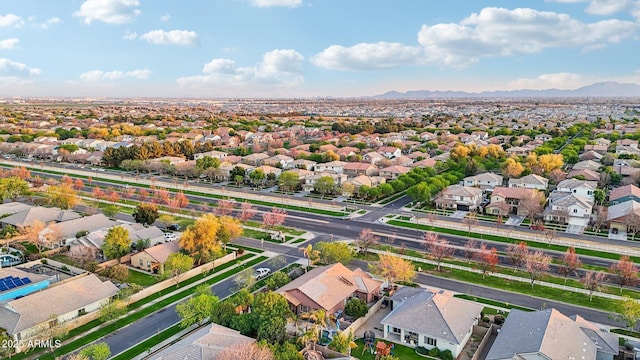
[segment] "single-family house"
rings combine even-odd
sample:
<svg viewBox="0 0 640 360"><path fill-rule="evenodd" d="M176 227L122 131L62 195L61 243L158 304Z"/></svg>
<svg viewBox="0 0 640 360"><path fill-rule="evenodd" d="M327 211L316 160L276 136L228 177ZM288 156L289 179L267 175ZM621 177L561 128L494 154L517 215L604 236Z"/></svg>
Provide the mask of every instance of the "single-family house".
<svg viewBox="0 0 640 360"><path fill-rule="evenodd" d="M567 175L568 178L582 178L587 181L596 181L596 182L600 180L600 175L601 174L596 171L585 169L572 169Z"/></svg>
<svg viewBox="0 0 640 360"><path fill-rule="evenodd" d="M585 335L593 341L597 348L596 359L599 360L613 360L619 353L619 336L604 329L578 315L575 315L570 317L579 327Z"/></svg>
<svg viewBox="0 0 640 360"><path fill-rule="evenodd" d="M476 187L480 188L484 190L493 190L494 187L502 186L503 180L503 176L494 173L487 172L475 175L466 177L463 180L463 186Z"/></svg>
<svg viewBox="0 0 640 360"><path fill-rule="evenodd" d="M588 198L576 193L553 191L549 196L548 201L548 205L543 214L545 221L554 221L584 228L587 226L591 217L593 204L593 198Z"/></svg>
<svg viewBox="0 0 640 360"><path fill-rule="evenodd" d="M610 237L621 238L626 240L626 234L629 232L634 233L640 230L640 202L632 199L609 206L607 213L607 222L609 223L610 233Z"/></svg>
<svg viewBox="0 0 640 360"><path fill-rule="evenodd" d="M316 181L323 177L329 177L333 179L333 182L336 187L342 186L343 182L347 181L348 177L346 174L342 174L331 172L310 172L309 176L306 176L303 180L303 191L311 191L315 190L315 185Z"/></svg>
<svg viewBox="0 0 640 360"><path fill-rule="evenodd" d="M618 187L611 190L609 194L609 200L611 204L616 204L632 200L640 202L640 188L632 184Z"/></svg>
<svg viewBox="0 0 640 360"><path fill-rule="evenodd" d="M8 203L0 204L0 216L2 216L6 217L10 215L25 211L26 210L30 209L34 206L18 202L10 202Z"/></svg>
<svg viewBox="0 0 640 360"><path fill-rule="evenodd" d="M265 153L259 152L261 153L255 153L244 156L241 161L242 163L253 166L258 166L262 165L263 161L268 158L269 158L269 155Z"/></svg>
<svg viewBox="0 0 640 360"><path fill-rule="evenodd" d="M378 171L377 167L372 164L368 163L360 162L349 162L344 165L343 169L344 173L350 177L354 177L360 175L365 175L370 176L377 175Z"/></svg>
<svg viewBox="0 0 640 360"><path fill-rule="evenodd" d="M531 199L544 200L544 195L539 191L540 190L522 187L496 187L491 194L490 203L485 208L485 212L489 214L505 216L511 214L515 214L523 216L527 216L531 210L525 206L523 206L526 200Z"/></svg>
<svg viewBox="0 0 640 360"><path fill-rule="evenodd" d="M178 241L170 241L168 242L156 245L136 253L131 256L131 266L151 272L158 272L160 267L165 263L170 254L176 253L180 250Z"/></svg>
<svg viewBox="0 0 640 360"><path fill-rule="evenodd" d="M386 157L379 153L374 151L375 152L371 152L365 153L362 157L362 161L375 165L377 164L384 159Z"/></svg>
<svg viewBox="0 0 640 360"><path fill-rule="evenodd" d="M509 156L525 156L529 155L530 152L531 154L532 149L527 147L514 146L509 148L506 151Z"/></svg>
<svg viewBox="0 0 640 360"><path fill-rule="evenodd" d="M599 153L600 155L604 155L607 152L608 148L608 144L586 144L584 148L584 152L593 151Z"/></svg>
<svg viewBox="0 0 640 360"><path fill-rule="evenodd" d="M582 169L586 169L594 171L598 171L598 170L602 165L602 164L593 160L585 160L574 164L572 168L573 169L578 170Z"/></svg>
<svg viewBox="0 0 640 360"><path fill-rule="evenodd" d="M389 180L396 179L397 177L410 171L410 169L404 166L397 165L393 165L379 170L378 176L384 177Z"/></svg>
<svg viewBox="0 0 640 360"><path fill-rule="evenodd" d="M356 297L368 303L377 300L380 293L380 288L383 282L375 279L370 275L360 269L351 270L340 263L316 267L275 291L286 298L293 312L297 314L323 309L329 314L342 310L350 298Z"/></svg>
<svg viewBox="0 0 640 360"><path fill-rule="evenodd" d="M401 149L398 148L393 146L382 146L377 149L377 153L378 153L389 159L392 159L402 155Z"/></svg>
<svg viewBox="0 0 640 360"><path fill-rule="evenodd" d="M315 165L317 165L317 162L309 160L303 159L297 159L288 164L287 168L295 168L307 170L313 170Z"/></svg>
<svg viewBox="0 0 640 360"><path fill-rule="evenodd" d="M322 163L318 163L314 166L313 170L317 172L321 172L330 171L338 173L343 173L344 171L344 167L347 163L348 162L338 161L330 161L332 162Z"/></svg>
<svg viewBox="0 0 640 360"><path fill-rule="evenodd" d="M67 221L75 219L81 218L81 215L71 210L62 210L58 208L52 208L36 206L13 214L4 218L0 219L0 223L3 227L10 225L20 230L33 225L34 223L39 222L45 225Z"/></svg>
<svg viewBox="0 0 640 360"><path fill-rule="evenodd" d="M519 187L524 188L541 190L543 191L547 189L549 181L548 179L538 175L534 174L530 174L519 178L515 178L509 179L508 186L511 187Z"/></svg>
<svg viewBox="0 0 640 360"><path fill-rule="evenodd" d="M386 183L386 179L382 177L376 176L359 175L355 177L347 179L348 180L343 181L343 184L349 184L353 185L354 189L358 190L357 189L364 185L370 187L374 187Z"/></svg>
<svg viewBox="0 0 640 360"><path fill-rule="evenodd" d="M436 163L436 159L432 158L425 158L427 159L419 160L407 166L411 168L418 167L434 167Z"/></svg>
<svg viewBox="0 0 640 360"><path fill-rule="evenodd" d="M530 312L512 308L510 313L486 356L486 360L540 359L567 359L578 358L584 360L598 360L598 347L595 342L598 339L592 339L582 330L580 325L554 308Z"/></svg>
<svg viewBox="0 0 640 360"><path fill-rule="evenodd" d="M545 142L548 141L552 140L554 138L551 135L547 134L537 134L534 139L536 140L540 140Z"/></svg>
<svg viewBox="0 0 640 360"><path fill-rule="evenodd" d="M86 233L90 235L95 232L108 229L118 224L116 221L111 220L101 213L92 215L56 224L56 229L61 245L69 245L77 240L81 240L77 236ZM99 249L102 244L100 241L100 244L92 244ZM83 245L91 245L87 243ZM42 231L48 231L46 229Z"/></svg>
<svg viewBox="0 0 640 360"><path fill-rule="evenodd" d="M601 159L602 159L603 155L595 151L591 150L583 152L579 155L579 159L582 163L582 161L587 161L591 160L595 162L600 163Z"/></svg>
<svg viewBox="0 0 640 360"><path fill-rule="evenodd" d="M391 298L391 312L381 320L384 338L416 347L420 346L429 349L436 347L441 350L450 350L454 358L458 357L472 334L473 328L477 323L483 308L481 304L454 297L452 293L443 290L433 291L420 288L402 287Z"/></svg>
<svg viewBox="0 0 640 360"><path fill-rule="evenodd" d="M101 281L95 274L88 274L25 296L8 302L0 306L0 326L6 330L8 335L17 341L28 339L51 327L56 326L77 317L97 310L119 292L118 288L109 281ZM46 311L42 310L46 303Z"/></svg>
<svg viewBox="0 0 640 360"><path fill-rule="evenodd" d="M443 208L467 211L476 211L481 205L483 197L483 190L479 188L467 187L456 184L457 185L452 185L442 190L439 196L435 200L436 207Z"/></svg>
<svg viewBox="0 0 640 360"><path fill-rule="evenodd" d="M286 155L274 155L274 156L267 158L263 160L263 165L267 165L275 167L284 168L286 168L295 160L291 157Z"/></svg>
<svg viewBox="0 0 640 360"><path fill-rule="evenodd" d="M208 156L212 158L216 158L222 161L228 154L224 152L213 150L210 151L201 153L197 153L193 155L195 161Z"/></svg>
<svg viewBox="0 0 640 360"><path fill-rule="evenodd" d="M156 360L163 360L188 359L195 360L214 359L227 348L239 346L255 342L255 339L243 335L238 331L213 323L189 334L178 341L152 355L149 359ZM240 358L243 354L235 354Z"/></svg>
<svg viewBox="0 0 640 360"><path fill-rule="evenodd" d="M580 180L573 178L563 180L558 183L555 191L560 192L567 192L575 194L586 198L593 199L594 195L594 192L597 187L597 182Z"/></svg>

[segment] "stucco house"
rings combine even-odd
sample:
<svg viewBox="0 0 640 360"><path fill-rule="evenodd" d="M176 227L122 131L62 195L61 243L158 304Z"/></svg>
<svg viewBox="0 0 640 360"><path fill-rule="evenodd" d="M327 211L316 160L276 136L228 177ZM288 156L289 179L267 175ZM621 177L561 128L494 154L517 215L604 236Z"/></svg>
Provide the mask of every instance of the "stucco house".
<svg viewBox="0 0 640 360"><path fill-rule="evenodd" d="M607 332L593 330L593 323L590 327L585 320L580 318L575 321L556 310L554 308L530 312L512 309L489 351L486 357L487 360L538 359L568 359L577 358L585 360L613 360L613 351L617 355L618 343L617 336Z"/></svg>
<svg viewBox="0 0 640 360"><path fill-rule="evenodd" d="M377 175L378 171L377 167L372 164L360 162L351 162L345 164L343 168L344 173L351 177L354 177L360 175L365 175L370 176Z"/></svg>
<svg viewBox="0 0 640 360"><path fill-rule="evenodd" d="M179 245L177 241L171 241L165 243L156 245L136 253L131 256L131 266L151 272L157 272L160 266L165 263L167 259L171 254L176 253L180 250Z"/></svg>
<svg viewBox="0 0 640 360"><path fill-rule="evenodd" d="M479 188L467 187L456 184L457 185L452 185L442 190L439 196L436 198L435 203L437 207L442 208L453 209L467 211L474 211L478 209L482 202L483 194L483 190Z"/></svg>
<svg viewBox="0 0 640 360"><path fill-rule="evenodd" d="M389 180L396 179L397 177L410 171L410 169L404 166L398 165L394 165L379 170L378 176L384 177Z"/></svg>
<svg viewBox="0 0 640 360"><path fill-rule="evenodd" d="M624 202L631 200L636 200L634 201L640 202L640 188L632 184L622 186L614 189L610 191L609 198L610 203L615 205L616 204Z"/></svg>
<svg viewBox="0 0 640 360"><path fill-rule="evenodd" d="M580 180L573 178L569 178L571 179L566 179L559 182L555 191L553 192L564 192L571 193L587 198L593 199L594 195L594 191L597 187L597 182Z"/></svg>
<svg viewBox="0 0 640 360"><path fill-rule="evenodd" d="M118 293L118 288L109 281L101 281L95 274L89 274L55 286L50 287L38 292L32 293L24 297L10 301L0 306L0 324L14 340L24 340L35 336L50 327L56 326L77 317L97 310L111 298ZM42 310L46 303L46 311Z"/></svg>
<svg viewBox="0 0 640 360"><path fill-rule="evenodd" d="M533 189L541 190L543 191L547 189L549 181L548 179L538 175L534 174L530 174L519 178L515 178L509 179L508 186L511 187L517 187Z"/></svg>
<svg viewBox="0 0 640 360"><path fill-rule="evenodd" d="M441 350L450 350L454 358L457 358L472 334L473 326L477 324L483 309L483 305L462 299L453 297L453 294L443 290L435 291L418 288L402 287L391 298L391 312L380 321L383 328L383 338L412 346L420 346L429 349L436 347Z"/></svg>
<svg viewBox="0 0 640 360"><path fill-rule="evenodd" d="M275 291L286 298L293 312L297 314L323 309L329 314L333 314L339 310L343 310L348 300L352 297L356 297L368 303L376 300L379 295L382 281L375 279L370 275L360 269L351 270L340 263L316 267Z"/></svg>
<svg viewBox="0 0 640 360"><path fill-rule="evenodd" d="M502 186L503 180L503 176L494 173L487 172L476 175L463 178L463 185L470 187L476 187L480 188L484 190L491 190L498 186Z"/></svg>
<svg viewBox="0 0 640 360"><path fill-rule="evenodd" d="M544 199L539 190L521 187L496 187L491 194L491 199L489 204L485 208L486 213L497 215L504 215L515 214L524 216L528 215L529 210L522 205L526 199Z"/></svg>

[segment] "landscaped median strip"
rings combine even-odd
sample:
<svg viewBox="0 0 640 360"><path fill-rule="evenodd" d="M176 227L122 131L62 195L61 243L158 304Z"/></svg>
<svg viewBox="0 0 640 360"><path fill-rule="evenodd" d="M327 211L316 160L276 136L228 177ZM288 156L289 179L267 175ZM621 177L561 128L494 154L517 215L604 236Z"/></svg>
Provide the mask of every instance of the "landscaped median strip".
<svg viewBox="0 0 640 360"><path fill-rule="evenodd" d="M524 241L529 247L564 252L570 247L566 245L549 244L537 241L525 240L518 237L508 237L455 229L434 226L432 225L418 224L406 221L398 220L387 220L386 224L394 226L421 230L453 235L462 237L482 239L480 240L508 243L512 243L515 241ZM579 246L574 246L577 254L588 256L615 260L619 260L621 255L625 255L621 248L619 253L613 253L604 251L585 248L586 243L579 240L575 240ZM632 261L640 264L640 257L634 256L630 256ZM514 234L512 231L512 235L520 236L523 234Z"/></svg>
<svg viewBox="0 0 640 360"><path fill-rule="evenodd" d="M259 256L247 262L246 261L255 255L250 254L246 254L235 260L219 266L214 270L218 273L221 271L234 266L243 264L244 266L238 266L215 276L209 273L205 273L195 276L180 283L182 287L173 292L169 292L164 295L160 292L150 295L128 306L129 313L123 317L105 325L100 319L94 320L69 332L69 338L76 338L73 340L63 345L52 353L48 353L40 357L40 359L53 359L57 356L61 356L72 352L82 347L102 338L115 331L132 323L192 294L195 290L195 286L189 287L188 286L201 280L207 279L201 283L212 285L227 278L244 269L266 260L269 257L263 256ZM12 359L23 359L35 354L34 352L16 354Z"/></svg>
<svg viewBox="0 0 640 360"><path fill-rule="evenodd" d="M449 273L430 273L430 275L471 283L476 285L518 293L571 304L593 308L614 313L618 311L616 302L610 300L623 300L622 296L593 291L593 300L588 299L589 290L537 280L533 289L530 284L531 279L498 273L488 273L482 279L482 272L478 269L442 262L439 266L449 268ZM399 254L393 254L412 262L416 267L434 268L438 265L436 261ZM384 250L370 249L369 253L382 254L389 252Z"/></svg>

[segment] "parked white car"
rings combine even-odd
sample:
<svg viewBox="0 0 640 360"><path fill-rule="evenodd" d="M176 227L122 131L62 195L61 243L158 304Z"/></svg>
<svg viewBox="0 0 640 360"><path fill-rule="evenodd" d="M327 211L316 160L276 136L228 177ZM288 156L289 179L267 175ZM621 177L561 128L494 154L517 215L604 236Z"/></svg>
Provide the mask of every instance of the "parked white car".
<svg viewBox="0 0 640 360"><path fill-rule="evenodd" d="M271 270L268 268L257 268L254 274L255 278L258 280L262 279L270 274Z"/></svg>
<svg viewBox="0 0 640 360"><path fill-rule="evenodd" d="M177 235L174 233L165 233L164 236L165 241L173 241L177 239Z"/></svg>

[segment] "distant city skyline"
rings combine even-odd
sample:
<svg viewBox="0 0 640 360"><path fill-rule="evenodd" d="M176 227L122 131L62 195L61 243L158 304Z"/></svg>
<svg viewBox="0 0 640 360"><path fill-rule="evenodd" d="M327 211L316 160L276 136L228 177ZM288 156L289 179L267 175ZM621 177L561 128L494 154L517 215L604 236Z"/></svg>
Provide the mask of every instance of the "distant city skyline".
<svg viewBox="0 0 640 360"><path fill-rule="evenodd" d="M601 0L471 1L455 0L443 2L414 0L385 1L379 0L214 0L201 1L139 0L7 0L0 10L0 97L194 97L203 98L256 97L348 97L371 96L391 91L448 90L472 92L525 89L574 89L604 80L640 84L640 0Z"/></svg>

